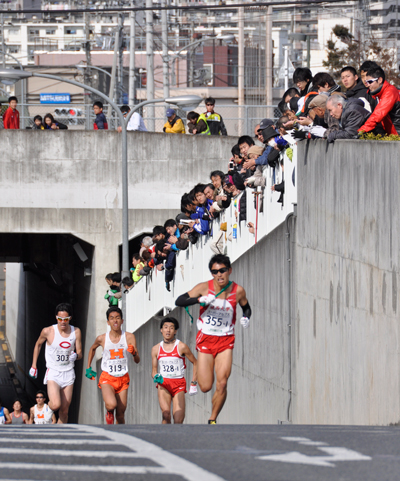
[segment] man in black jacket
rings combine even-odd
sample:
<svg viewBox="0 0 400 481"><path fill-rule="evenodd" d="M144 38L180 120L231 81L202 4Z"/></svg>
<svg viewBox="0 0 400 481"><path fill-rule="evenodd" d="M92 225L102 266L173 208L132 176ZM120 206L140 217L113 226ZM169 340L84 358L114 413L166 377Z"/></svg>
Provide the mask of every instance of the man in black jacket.
<svg viewBox="0 0 400 481"><path fill-rule="evenodd" d="M367 88L358 76L356 71L354 67L350 66L346 66L340 71L341 77L341 81L346 89L345 96L346 94L347 99L354 98L358 98L362 100L364 104L365 109L371 112L375 106L376 102L368 92Z"/></svg>
<svg viewBox="0 0 400 481"><path fill-rule="evenodd" d="M339 120L339 130L330 132L327 138L328 142L332 142L337 139L353 139L358 137L358 130L365 122L371 114L363 106L363 102L359 99L353 99L347 100L338 95L332 95L327 102L326 107L332 117Z"/></svg>

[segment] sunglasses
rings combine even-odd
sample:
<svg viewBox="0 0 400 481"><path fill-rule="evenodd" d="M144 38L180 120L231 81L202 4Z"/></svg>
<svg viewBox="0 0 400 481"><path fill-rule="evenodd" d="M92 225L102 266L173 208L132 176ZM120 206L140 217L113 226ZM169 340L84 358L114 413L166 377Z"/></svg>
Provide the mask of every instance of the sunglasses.
<svg viewBox="0 0 400 481"><path fill-rule="evenodd" d="M217 275L219 273L224 274L222 273L226 273L229 269L230 268L225 267L223 268L222 268L218 270L216 269L212 269L211 271L212 275Z"/></svg>
<svg viewBox="0 0 400 481"><path fill-rule="evenodd" d="M60 317L56 316L58 317L56 317L57 321L63 322L64 321L69 321L71 318L71 316L65 317L66 318Z"/></svg>
<svg viewBox="0 0 400 481"><path fill-rule="evenodd" d="M46 399L42 396L36 396L36 399Z"/></svg>
<svg viewBox="0 0 400 481"><path fill-rule="evenodd" d="M211 104L210 103L206 104L206 106L213 106L215 104Z"/></svg>
<svg viewBox="0 0 400 481"><path fill-rule="evenodd" d="M364 80L366 81L364 82L368 85L370 85L379 79L377 78L373 79Z"/></svg>

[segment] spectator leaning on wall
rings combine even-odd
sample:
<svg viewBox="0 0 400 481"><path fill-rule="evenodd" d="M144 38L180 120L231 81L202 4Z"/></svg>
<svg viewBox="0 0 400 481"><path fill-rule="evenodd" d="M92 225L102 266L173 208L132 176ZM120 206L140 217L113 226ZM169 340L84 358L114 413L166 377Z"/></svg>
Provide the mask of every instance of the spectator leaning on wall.
<svg viewBox="0 0 400 481"><path fill-rule="evenodd" d="M211 135L220 135L227 136L227 132L222 116L214 111L215 99L210 97L205 100L206 110L207 110L204 114L206 118L208 125L210 129Z"/></svg>
<svg viewBox="0 0 400 481"><path fill-rule="evenodd" d="M208 125L207 120L204 114L199 114L196 112L192 111L187 114L187 116L189 133L194 134L211 135L210 129Z"/></svg>
<svg viewBox="0 0 400 481"><path fill-rule="evenodd" d="M368 118L370 114L364 107L364 102L360 99L353 99L347 100L338 95L334 95L328 99L326 106L327 109L332 116L340 121L339 129L330 132L327 137L328 142L332 142L337 139L348 139L357 138L359 128Z"/></svg>
<svg viewBox="0 0 400 481"><path fill-rule="evenodd" d="M176 111L173 109L169 109L166 111L166 115L168 120L165 124L163 128L164 133L185 134L185 126L181 118L176 115Z"/></svg>
<svg viewBox="0 0 400 481"><path fill-rule="evenodd" d="M17 104L17 97L11 96L8 100L9 106L3 116L3 123L4 129L20 129L19 113L17 109L16 110Z"/></svg>

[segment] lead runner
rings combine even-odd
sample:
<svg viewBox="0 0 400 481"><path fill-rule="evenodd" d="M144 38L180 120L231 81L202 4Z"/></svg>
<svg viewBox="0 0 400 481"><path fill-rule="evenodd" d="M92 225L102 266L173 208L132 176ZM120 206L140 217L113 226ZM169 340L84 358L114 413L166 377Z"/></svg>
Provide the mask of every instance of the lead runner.
<svg viewBox="0 0 400 481"><path fill-rule="evenodd" d="M232 363L232 354L235 338L234 331L236 320L236 304L241 305L243 312L243 316L240 321L244 328L249 328L251 309L243 287L229 280L232 269L229 257L221 254L212 257L209 263L209 268L213 277L210 281L198 284L193 289L177 298L176 306L185 307L200 303L200 313L197 325L199 331L196 338L196 349L198 353L197 375L199 387L203 393L211 390L214 382L214 370L216 378L216 389L212 399L212 412L207 424L216 424L216 420L225 402L227 395L227 382L231 373Z"/></svg>

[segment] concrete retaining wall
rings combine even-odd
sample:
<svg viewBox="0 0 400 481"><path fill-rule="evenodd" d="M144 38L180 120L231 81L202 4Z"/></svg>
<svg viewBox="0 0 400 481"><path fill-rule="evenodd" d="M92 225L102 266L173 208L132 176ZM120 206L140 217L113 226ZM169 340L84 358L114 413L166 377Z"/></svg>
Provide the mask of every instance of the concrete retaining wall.
<svg viewBox="0 0 400 481"><path fill-rule="evenodd" d="M295 327L295 353L294 422L301 423L380 424L398 423L400 419L399 294L399 223L400 185L399 142L378 142L340 141L329 145L324 141L301 143L298 161L297 279L297 317Z"/></svg>
<svg viewBox="0 0 400 481"><path fill-rule="evenodd" d="M228 385L228 398L219 419L220 423L273 423L287 420L289 399L288 386L289 381L287 287L286 283L288 266L286 251L287 246L286 227L282 225L258 243L233 264L232 280L244 286L253 312L250 328L245 330L237 323L232 373ZM151 378L151 347L161 340L159 329L160 319L154 318L135 332L142 362L137 366L132 362L127 423L161 423L161 416L156 390ZM211 393L206 394L200 393L194 397L186 396L187 410L186 423L206 423L211 411ZM178 319L181 326L178 337L195 352L196 320L198 309L191 310L195 320L192 325L184 309L176 309L173 313ZM191 364L186 377L189 382L192 374ZM238 307L238 320L242 314L242 309ZM193 286L187 286L188 290Z"/></svg>

